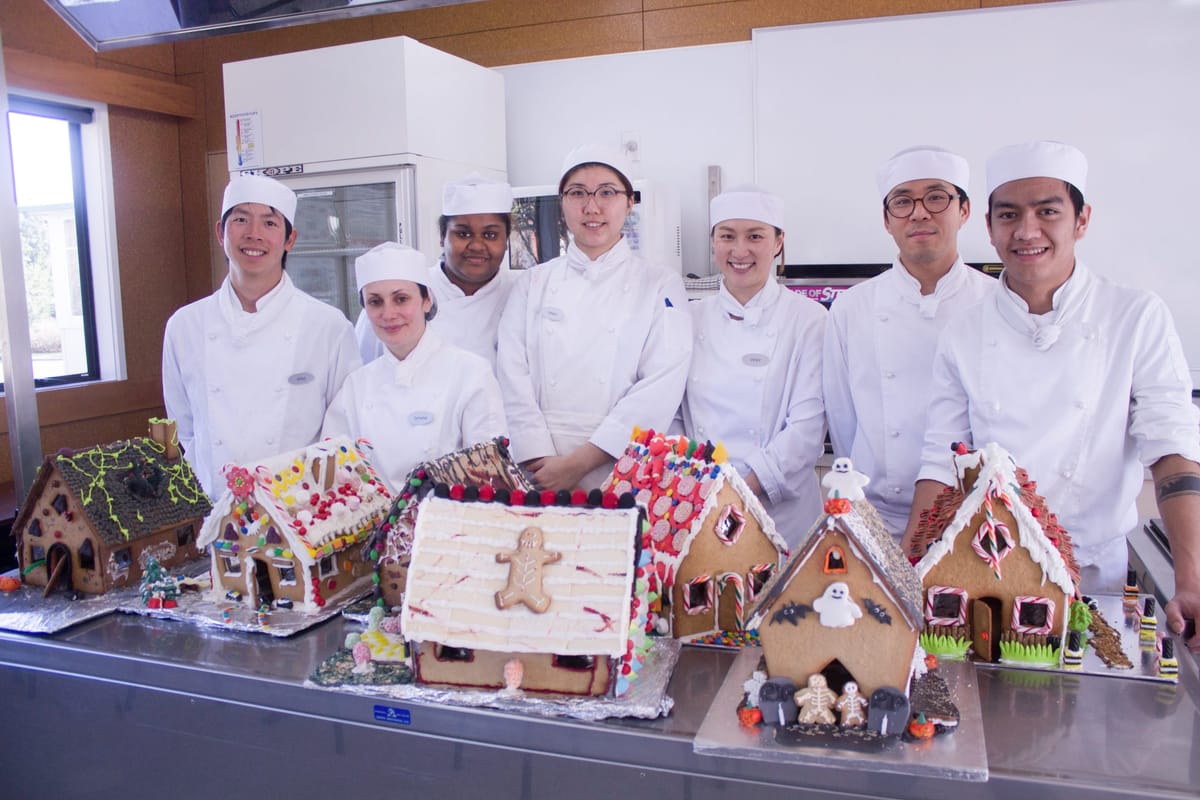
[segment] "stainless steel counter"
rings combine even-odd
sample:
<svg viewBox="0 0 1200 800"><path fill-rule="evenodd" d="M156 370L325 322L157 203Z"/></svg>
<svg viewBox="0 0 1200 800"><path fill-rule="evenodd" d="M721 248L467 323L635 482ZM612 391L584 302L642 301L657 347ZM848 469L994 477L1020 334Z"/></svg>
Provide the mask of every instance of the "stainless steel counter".
<svg viewBox="0 0 1200 800"><path fill-rule="evenodd" d="M163 795L170 797L485 797L654 798L805 797L989 798L1190 797L1200 796L1200 750L1196 742L1200 683L1191 654L1181 655L1181 683L1172 686L1095 676L985 669L977 673L991 779L977 783L696 755L691 742L734 657L728 652L685 648L669 687L676 706L668 719L585 723L392 701L306 688L303 680L342 642L347 624L338 618L289 640L202 630L184 624L117 614L47 637L0 633L0 694L5 721L0 758L0 797L89 798ZM389 721L377 721L377 704L400 709Z"/></svg>

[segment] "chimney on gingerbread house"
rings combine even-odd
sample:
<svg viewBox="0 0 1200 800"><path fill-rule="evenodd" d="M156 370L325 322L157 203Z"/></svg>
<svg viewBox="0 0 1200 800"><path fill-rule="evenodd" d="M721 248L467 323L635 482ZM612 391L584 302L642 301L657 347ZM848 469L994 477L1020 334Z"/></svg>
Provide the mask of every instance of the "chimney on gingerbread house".
<svg viewBox="0 0 1200 800"><path fill-rule="evenodd" d="M165 460L172 462L180 459L181 453L178 442L176 423L173 419L152 418L149 422L149 439L163 448L163 456Z"/></svg>

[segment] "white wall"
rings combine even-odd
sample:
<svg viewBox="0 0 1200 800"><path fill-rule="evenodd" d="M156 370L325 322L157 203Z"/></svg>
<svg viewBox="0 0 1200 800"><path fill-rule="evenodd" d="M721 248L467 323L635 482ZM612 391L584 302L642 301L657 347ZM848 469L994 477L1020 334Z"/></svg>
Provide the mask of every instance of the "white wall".
<svg viewBox="0 0 1200 800"><path fill-rule="evenodd" d="M641 52L502 67L506 89L509 182L515 185L557 184L563 158L575 145L597 142L620 148L624 132L636 133L641 157L634 166L635 176L673 185L679 193L682 222L684 272L709 275L707 166L721 166L725 188L753 181L753 112L752 43L742 43Z"/></svg>

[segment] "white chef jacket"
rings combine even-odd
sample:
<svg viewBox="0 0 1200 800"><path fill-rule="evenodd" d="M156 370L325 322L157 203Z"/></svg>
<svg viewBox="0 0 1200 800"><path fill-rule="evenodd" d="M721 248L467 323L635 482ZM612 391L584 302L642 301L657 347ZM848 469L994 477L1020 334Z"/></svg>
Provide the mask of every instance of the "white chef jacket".
<svg viewBox="0 0 1200 800"><path fill-rule="evenodd" d="M825 422L821 388L822 343L827 313L821 304L793 293L771 279L744 307L721 284L718 294L690 304L695 332L695 345L682 411L685 432L690 438L723 442L733 466L743 475L753 470L768 497L767 510L781 535L793 549L820 514L822 504L814 467L824 448Z"/></svg>
<svg viewBox="0 0 1200 800"><path fill-rule="evenodd" d="M519 274L502 317L499 332L498 370L510 431L512 452L518 461L569 452L588 441L614 457L623 452L635 426L666 431L682 398L692 351L691 322L681 276L634 256L624 238L593 262L571 242L566 254ZM597 468L583 483L588 489L598 486L608 468Z"/></svg>
<svg viewBox="0 0 1200 800"><path fill-rule="evenodd" d="M1200 462L1200 413L1191 402L1191 376L1168 309L1159 297L1148 291L1118 286L1093 274L1078 260L1071 278L1055 293L1052 313L1031 316L1024 302L1000 282L979 304L954 318L942 332L934 362L933 389L919 478L956 484L949 445L958 440L977 447L995 441L1010 452L1018 465L1025 467L1072 540L1080 566L1099 565L1101 574L1124 577L1126 550L1122 538L1137 525L1136 498L1143 484L1143 468L1172 453ZM1036 339L1057 340L1042 350L1035 345Z"/></svg>
<svg viewBox="0 0 1200 800"><path fill-rule="evenodd" d="M499 386L485 359L445 342L429 328L404 360L398 360L389 352L352 373L334 399L325 416L323 436L347 435L366 438L373 446L372 463L391 490L397 491L410 471L418 464L507 433Z"/></svg>
<svg viewBox="0 0 1200 800"><path fill-rule="evenodd" d="M829 314L824 347L823 378L826 411L835 455L851 457L855 468L871 480L865 488L866 498L876 507L890 532L897 538L903 534L909 516L920 460L930 388L930 375L939 332L955 313L978 302L993 285L995 280L957 260L929 295L921 295L920 283L897 259L889 270L838 295Z"/></svg>
<svg viewBox="0 0 1200 800"><path fill-rule="evenodd" d="M429 286L438 304L437 313L428 325L446 342L484 357L494 371L496 362L497 334L500 318L516 277L510 270L501 269L492 280L482 286L472 295L467 295L447 277L440 263L432 269ZM376 335L364 309L356 320L355 331L363 362L368 363L384 353L386 348Z"/></svg>
<svg viewBox="0 0 1200 800"><path fill-rule="evenodd" d="M347 375L360 365L352 329L340 311L298 290L285 271L279 284L257 302L254 314L243 310L228 277L214 294L176 310L166 324L163 351L163 391L167 415L176 420L179 439L187 458L206 492L214 499L226 489L221 470L227 463L246 464L317 442L325 410Z"/></svg>

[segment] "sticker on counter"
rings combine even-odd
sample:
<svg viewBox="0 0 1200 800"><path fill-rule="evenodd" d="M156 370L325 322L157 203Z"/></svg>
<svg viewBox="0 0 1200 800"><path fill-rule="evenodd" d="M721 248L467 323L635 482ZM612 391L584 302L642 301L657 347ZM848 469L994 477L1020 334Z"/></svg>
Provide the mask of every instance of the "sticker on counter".
<svg viewBox="0 0 1200 800"><path fill-rule="evenodd" d="M401 725L411 725L411 715L410 711L406 709L382 705L374 705L374 719L377 721Z"/></svg>

